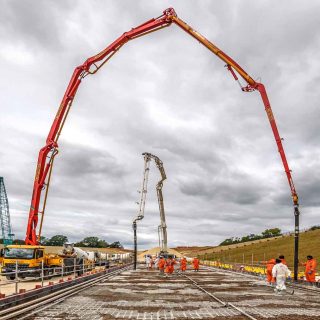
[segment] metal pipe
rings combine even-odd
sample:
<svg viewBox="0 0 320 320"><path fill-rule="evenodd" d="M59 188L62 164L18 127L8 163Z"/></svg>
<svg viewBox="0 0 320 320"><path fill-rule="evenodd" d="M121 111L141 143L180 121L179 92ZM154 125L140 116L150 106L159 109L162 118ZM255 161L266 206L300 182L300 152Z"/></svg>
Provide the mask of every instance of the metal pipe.
<svg viewBox="0 0 320 320"><path fill-rule="evenodd" d="M134 239L134 270L138 269L137 268L137 224L135 220L133 223Z"/></svg>
<svg viewBox="0 0 320 320"><path fill-rule="evenodd" d="M299 255L299 217L300 213L297 206L295 206L294 211L295 224L294 237L294 280L297 281L298 281L298 273Z"/></svg>

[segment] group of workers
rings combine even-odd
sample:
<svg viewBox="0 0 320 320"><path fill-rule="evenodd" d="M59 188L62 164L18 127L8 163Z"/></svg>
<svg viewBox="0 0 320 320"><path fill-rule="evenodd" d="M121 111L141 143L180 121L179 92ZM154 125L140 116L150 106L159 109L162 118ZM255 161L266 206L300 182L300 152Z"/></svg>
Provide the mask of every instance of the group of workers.
<svg viewBox="0 0 320 320"><path fill-rule="evenodd" d="M282 254L277 258L262 262L266 265L266 278L267 282L271 285L275 285L274 291L279 294L285 292L286 288L286 280L290 277L291 273L287 266L287 263L284 256ZM162 255L154 257L147 255L145 259L147 269L150 270L154 269L159 270L159 274L162 276L168 276L172 274L176 271L180 274L183 274L187 269L187 260L185 256L179 259L175 259L171 255L166 258ZM307 282L312 283L316 282L316 271L317 263L313 256L309 255L308 254L306 263L302 263L305 267L305 277ZM193 270L196 272L199 271L199 259L196 257L192 259ZM178 267L175 271L175 265L178 265Z"/></svg>
<svg viewBox="0 0 320 320"><path fill-rule="evenodd" d="M166 275L167 276L171 275L172 274L176 271L181 274L183 274L187 269L187 261L186 257L183 257L179 259L176 259L169 255L166 259L163 255L158 256L154 258L151 256L147 255L145 259L147 269L150 270L154 269L159 270L159 274L162 276ZM200 271L199 270L199 259L196 257L192 259L192 263L193 269L196 272ZM174 269L176 264L178 268Z"/></svg>
<svg viewBox="0 0 320 320"><path fill-rule="evenodd" d="M284 256L280 255L277 259L271 259L265 262L266 266L266 279L269 284L272 285L276 284L275 289L274 289L276 293L280 293L285 291L286 289L285 283L286 279L290 277L291 273L287 266L287 263ZM305 266L305 277L307 282L312 283L316 281L315 274L316 276L316 269L317 263L313 256L309 255L308 254L306 263L301 264Z"/></svg>

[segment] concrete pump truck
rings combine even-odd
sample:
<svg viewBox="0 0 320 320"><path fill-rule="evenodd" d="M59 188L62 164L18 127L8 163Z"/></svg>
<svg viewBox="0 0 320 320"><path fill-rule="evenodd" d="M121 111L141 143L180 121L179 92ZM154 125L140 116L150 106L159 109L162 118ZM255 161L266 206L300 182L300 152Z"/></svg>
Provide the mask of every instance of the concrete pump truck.
<svg viewBox="0 0 320 320"><path fill-rule="evenodd" d="M5 266L14 261L18 261L19 268L34 268L39 266L40 262L44 261L49 264L51 263L44 252L44 247L40 246L39 243L52 170L55 156L58 154L58 140L79 87L82 81L89 76L98 72L119 50L123 46L130 41L175 24L224 62L226 69L239 84L242 92L259 92L272 130L290 188L294 208L295 224L295 244L294 277L297 278L298 264L299 214L300 216L298 197L284 150L282 142L266 91L265 86L261 83L254 80L241 66L214 44L178 17L173 8L167 8L158 18L153 18L123 34L98 54L89 58L81 65L76 67L71 78L61 102L46 140L46 144L40 149L34 182L25 242L25 246L9 246L7 255L5 253L4 262ZM36 230L40 214L40 224L39 231ZM242 85L239 78L244 80L246 85Z"/></svg>

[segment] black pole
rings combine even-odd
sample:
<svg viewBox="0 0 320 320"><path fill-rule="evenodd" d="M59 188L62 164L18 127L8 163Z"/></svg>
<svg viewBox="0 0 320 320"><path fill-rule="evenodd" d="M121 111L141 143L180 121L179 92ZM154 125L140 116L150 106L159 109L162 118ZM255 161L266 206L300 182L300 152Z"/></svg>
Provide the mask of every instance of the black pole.
<svg viewBox="0 0 320 320"><path fill-rule="evenodd" d="M137 225L136 221L133 222L134 238L134 270L138 269L137 268Z"/></svg>
<svg viewBox="0 0 320 320"><path fill-rule="evenodd" d="M295 225L294 236L294 280L297 281L298 279L298 273L299 255L299 217L300 213L297 204L294 208Z"/></svg>

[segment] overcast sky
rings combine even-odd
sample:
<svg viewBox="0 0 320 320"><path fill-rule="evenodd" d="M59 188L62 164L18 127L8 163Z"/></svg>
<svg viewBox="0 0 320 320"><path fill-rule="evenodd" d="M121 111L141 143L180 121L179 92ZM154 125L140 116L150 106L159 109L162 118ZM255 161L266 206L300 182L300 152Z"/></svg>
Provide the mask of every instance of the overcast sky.
<svg viewBox="0 0 320 320"><path fill-rule="evenodd" d="M42 235L66 234L73 242L91 234L110 241L120 240L127 248L132 244L132 220L137 214L143 167L142 152L151 152L163 160L168 179L163 188L170 246L185 245L216 245L225 238L260 232L270 227L279 227L283 230L293 230L293 212L290 191L268 120L258 92L243 93L219 59L176 26L172 26L128 43L95 75L85 78L81 85L60 139L60 152L56 158ZM205 1L133 1L129 0L81 1L0 0L0 88L0 176L4 177L9 198L12 223L17 238L24 238L38 153L44 142L74 68L89 57L98 53L124 32L162 13L165 8L172 6L181 18L231 56L255 79L265 84L278 125L301 204L301 228L319 224L320 204L320 106L320 64L319 1ZM139 222L139 243L141 247L156 246L159 217L155 187L160 174L152 162L144 221Z"/></svg>

